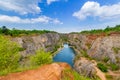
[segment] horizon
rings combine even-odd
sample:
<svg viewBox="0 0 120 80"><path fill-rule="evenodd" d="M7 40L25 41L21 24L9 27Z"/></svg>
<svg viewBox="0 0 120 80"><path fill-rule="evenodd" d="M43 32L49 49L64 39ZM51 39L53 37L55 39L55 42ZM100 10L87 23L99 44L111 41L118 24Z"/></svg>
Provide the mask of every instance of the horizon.
<svg viewBox="0 0 120 80"><path fill-rule="evenodd" d="M27 30L46 30L55 31L59 33L63 33L80 32L86 30L100 29L104 29L108 26L112 27L113 26L120 24L120 1L118 0L108 0L104 1L96 0L77 0L79 1L71 0L31 0L33 1L25 0L20 0L22 1L14 0L3 0L5 1L0 1L0 26L5 26L10 29L14 28L18 29Z"/></svg>

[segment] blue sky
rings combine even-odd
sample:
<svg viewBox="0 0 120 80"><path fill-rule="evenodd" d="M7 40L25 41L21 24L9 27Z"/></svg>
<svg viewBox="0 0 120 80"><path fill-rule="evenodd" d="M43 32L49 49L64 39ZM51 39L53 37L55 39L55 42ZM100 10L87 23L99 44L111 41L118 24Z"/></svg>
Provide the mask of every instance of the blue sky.
<svg viewBox="0 0 120 80"><path fill-rule="evenodd" d="M83 30L98 29L102 29L109 25L109 26L113 26L119 24L120 24L120 0L0 0L0 26L6 26L11 29L13 28L22 29L37 29L41 30L45 29L48 30L52 30L63 33L74 32L79 32Z"/></svg>

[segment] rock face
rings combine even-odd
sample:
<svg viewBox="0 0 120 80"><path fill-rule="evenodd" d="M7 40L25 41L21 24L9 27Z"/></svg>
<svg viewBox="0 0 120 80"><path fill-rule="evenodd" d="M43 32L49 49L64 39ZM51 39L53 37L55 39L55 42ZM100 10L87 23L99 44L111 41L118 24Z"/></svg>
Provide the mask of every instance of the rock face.
<svg viewBox="0 0 120 80"><path fill-rule="evenodd" d="M26 57L26 56L30 54L34 54L36 50L43 49L46 51L50 51L53 52L59 44L60 46L61 44L61 38L65 39L63 40L64 42L68 41L69 44L74 47L77 53L81 55L82 54L84 54L80 51L82 51L86 52L90 59L91 58L96 60L105 61L107 62L105 63L114 63L120 66L120 34L115 35L111 35L107 36L103 34L101 35L92 35L74 34L69 34L63 35L65 34L50 33L46 33L48 34L44 34L37 36L32 36L16 38L12 39L14 41L20 44L25 50L21 52L22 56ZM85 76L92 77L96 74L96 70L99 70L97 69L96 69L95 65L92 61L84 59L85 58L78 58L80 59L76 60L75 61L74 67L76 71ZM60 80L58 79L52 79L55 80ZM85 57L84 55L81 56ZM48 74L47 76L49 76ZM59 70L58 71L59 73Z"/></svg>
<svg viewBox="0 0 120 80"><path fill-rule="evenodd" d="M74 67L76 71L83 75L90 77L94 77L95 74L99 74L95 72L99 70L100 69L97 69L91 60L87 60L80 57L82 56L83 57L86 57L86 56L82 55L85 51L86 55L87 53L87 58L94 59L98 61L100 61L108 64L113 63L118 66L119 66L120 69L120 34L111 35L107 36L105 34L95 35L87 35L83 34L85 35L79 34L69 34L68 36L69 44L73 46L74 47L76 52L77 52L77 55L81 55L76 58L78 59L76 60L75 61ZM99 73L100 74L101 74L100 70ZM83 51L84 51L84 52L80 52ZM102 80L102 77L101 78Z"/></svg>
<svg viewBox="0 0 120 80"><path fill-rule="evenodd" d="M71 69L71 67L66 63L62 63L56 64L58 63L51 63L53 64L45 65L35 70L31 70L23 72L16 73L10 74L6 76L0 77L0 80L61 80L62 72L64 69Z"/></svg>
<svg viewBox="0 0 120 80"><path fill-rule="evenodd" d="M58 47L60 44L61 46L60 39L60 35L56 33L45 33L47 34L43 34L38 36L29 36L21 37L13 38L12 41L14 41L20 44L21 47L25 49L25 50L21 52L22 56L24 56L24 57L30 54L34 54L36 50L43 49L46 51L48 51L53 52L57 46Z"/></svg>
<svg viewBox="0 0 120 80"><path fill-rule="evenodd" d="M80 51L82 49L83 49L87 50L88 48L86 44L87 44L87 37L85 35L77 34L69 34L68 36L69 40L69 44L74 47L76 47L74 48ZM78 53L79 53L79 52L78 51Z"/></svg>
<svg viewBox="0 0 120 80"><path fill-rule="evenodd" d="M86 52L90 57L95 59L99 60L103 61L101 60L110 59L106 62L111 63L119 63L120 65L120 35L116 35L112 36L113 35L108 36L100 35L101 36L97 35L99 36L91 35L87 35L75 34L71 34L67 37L69 37L69 43L77 49L79 53L81 50L87 51ZM80 52L79 54L81 54Z"/></svg>
<svg viewBox="0 0 120 80"><path fill-rule="evenodd" d="M75 62L74 67L77 72L85 76L89 77L94 78L96 74L96 71L94 62L93 62L81 57L80 59Z"/></svg>
<svg viewBox="0 0 120 80"><path fill-rule="evenodd" d="M108 62L113 63L119 63L120 65L120 36L109 36L105 37L97 38L94 42L92 46L88 51L88 54L89 56L98 60L105 60L107 57L109 59Z"/></svg>

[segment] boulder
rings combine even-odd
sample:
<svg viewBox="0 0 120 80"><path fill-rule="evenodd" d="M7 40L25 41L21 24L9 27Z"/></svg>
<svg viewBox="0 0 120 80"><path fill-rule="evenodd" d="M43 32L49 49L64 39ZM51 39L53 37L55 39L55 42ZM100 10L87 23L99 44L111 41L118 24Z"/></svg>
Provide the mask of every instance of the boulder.
<svg viewBox="0 0 120 80"><path fill-rule="evenodd" d="M77 72L82 75L87 77L94 78L96 74L95 64L94 61L90 61L86 59L81 57L80 59L75 62L74 67Z"/></svg>

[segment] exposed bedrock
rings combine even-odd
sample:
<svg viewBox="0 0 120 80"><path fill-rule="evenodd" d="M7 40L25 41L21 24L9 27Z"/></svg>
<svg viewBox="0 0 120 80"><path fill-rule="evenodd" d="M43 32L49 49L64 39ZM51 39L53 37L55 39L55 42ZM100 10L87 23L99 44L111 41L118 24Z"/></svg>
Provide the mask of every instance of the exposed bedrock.
<svg viewBox="0 0 120 80"><path fill-rule="evenodd" d="M47 34L43 34L36 36L26 36L13 38L12 41L14 41L20 44L20 45L24 50L25 48L25 50L21 52L22 56L26 56L30 54L34 54L36 50L43 49L46 51L54 52L56 48L58 48L61 44L60 35L56 33L45 33Z"/></svg>

